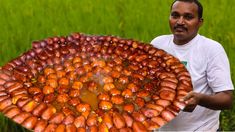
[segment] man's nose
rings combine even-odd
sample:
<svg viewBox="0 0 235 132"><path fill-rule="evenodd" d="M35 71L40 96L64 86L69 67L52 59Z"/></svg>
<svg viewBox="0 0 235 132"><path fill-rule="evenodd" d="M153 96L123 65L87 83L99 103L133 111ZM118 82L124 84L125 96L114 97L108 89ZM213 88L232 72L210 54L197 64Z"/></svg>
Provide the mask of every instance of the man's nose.
<svg viewBox="0 0 235 132"><path fill-rule="evenodd" d="M185 24L184 18L182 16L178 18L180 19L177 20L177 24L183 25L184 24Z"/></svg>

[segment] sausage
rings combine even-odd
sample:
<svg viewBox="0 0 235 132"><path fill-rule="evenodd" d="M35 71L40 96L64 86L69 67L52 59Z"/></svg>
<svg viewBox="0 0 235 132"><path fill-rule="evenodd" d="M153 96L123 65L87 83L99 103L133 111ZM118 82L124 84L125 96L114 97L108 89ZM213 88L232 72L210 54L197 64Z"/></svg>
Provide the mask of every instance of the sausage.
<svg viewBox="0 0 235 132"><path fill-rule="evenodd" d="M161 113L161 115L163 118L164 119L169 122L170 121L174 118L175 118L175 115L171 112L167 110L163 110Z"/></svg>
<svg viewBox="0 0 235 132"><path fill-rule="evenodd" d="M24 72L17 69L14 69L13 75L15 79L20 81L25 82L27 81L27 73Z"/></svg>
<svg viewBox="0 0 235 132"><path fill-rule="evenodd" d="M135 121L134 120L133 125L132 127L134 132L147 132L147 130L144 125L140 122L139 121Z"/></svg>
<svg viewBox="0 0 235 132"><path fill-rule="evenodd" d="M168 87L160 87L158 91L155 93L159 93L158 94L162 92L163 91L169 91L175 94L176 94L176 90L173 89Z"/></svg>
<svg viewBox="0 0 235 132"><path fill-rule="evenodd" d="M180 68L184 68L184 64L180 63L173 65L171 65L171 69L174 69L172 70Z"/></svg>
<svg viewBox="0 0 235 132"><path fill-rule="evenodd" d="M184 107L187 105L183 102L182 102L175 100L174 102L173 100L173 105L181 109L181 110L185 108Z"/></svg>
<svg viewBox="0 0 235 132"><path fill-rule="evenodd" d="M9 95L5 92L3 91L2 91L0 91L0 97L3 96Z"/></svg>
<svg viewBox="0 0 235 132"><path fill-rule="evenodd" d="M147 108L156 110L160 112L164 109L164 107L160 105L155 104L151 104L150 103L146 104L146 106Z"/></svg>
<svg viewBox="0 0 235 132"><path fill-rule="evenodd" d="M135 100L135 104L140 108L142 108L145 104L145 100L143 98L137 97Z"/></svg>
<svg viewBox="0 0 235 132"><path fill-rule="evenodd" d="M39 93L35 95L34 94L33 99L38 102L39 102L39 103L43 101L44 95L43 93Z"/></svg>
<svg viewBox="0 0 235 132"><path fill-rule="evenodd" d="M111 97L111 101L114 105L115 104L119 105L124 103L124 98L123 97L119 95L116 95Z"/></svg>
<svg viewBox="0 0 235 132"><path fill-rule="evenodd" d="M43 49L41 52L37 54L38 58L42 60L43 61L45 61L48 57L45 51Z"/></svg>
<svg viewBox="0 0 235 132"><path fill-rule="evenodd" d="M127 127L119 129L120 132L132 132L132 129Z"/></svg>
<svg viewBox="0 0 235 132"><path fill-rule="evenodd" d="M9 95L3 95L5 96L0 96L0 102L10 97Z"/></svg>
<svg viewBox="0 0 235 132"><path fill-rule="evenodd" d="M96 126L90 126L88 130L90 132L98 132L98 127Z"/></svg>
<svg viewBox="0 0 235 132"><path fill-rule="evenodd" d="M157 116L150 119L155 122L160 126L164 126L163 125L167 124L167 121L161 117L159 116Z"/></svg>
<svg viewBox="0 0 235 132"><path fill-rule="evenodd" d="M192 87L192 83L190 81L184 80L180 80L180 82L189 87Z"/></svg>
<svg viewBox="0 0 235 132"><path fill-rule="evenodd" d="M124 119L127 126L128 127L132 127L132 125L134 120L133 119L128 113L124 112L122 115Z"/></svg>
<svg viewBox="0 0 235 132"><path fill-rule="evenodd" d="M4 69L11 71L13 70L15 66L11 65L11 63L8 63L1 68Z"/></svg>
<svg viewBox="0 0 235 132"><path fill-rule="evenodd" d="M2 79L6 81L10 81L11 79L9 75L4 73L3 71L0 71L0 79Z"/></svg>
<svg viewBox="0 0 235 132"><path fill-rule="evenodd" d="M166 100L173 101L174 100L176 95L174 90L174 92L173 92L169 90L161 90L160 93L160 98Z"/></svg>
<svg viewBox="0 0 235 132"><path fill-rule="evenodd" d="M11 97L10 99L9 97L5 99L0 102L0 111L4 110L4 109L12 104Z"/></svg>
<svg viewBox="0 0 235 132"><path fill-rule="evenodd" d="M87 126L91 126L99 124L98 123L97 115L94 113L90 113L86 121Z"/></svg>
<svg viewBox="0 0 235 132"><path fill-rule="evenodd" d="M32 112L38 105L38 103L36 101L32 100L30 101L23 106L22 109L24 111L28 112Z"/></svg>
<svg viewBox="0 0 235 132"><path fill-rule="evenodd" d="M47 126L47 121L43 120L38 120L38 121L35 126L34 129L35 132L44 132L44 131Z"/></svg>
<svg viewBox="0 0 235 132"><path fill-rule="evenodd" d="M32 116L28 118L22 123L22 127L23 126L28 129L32 130L35 126L38 120L37 118L38 117Z"/></svg>
<svg viewBox="0 0 235 132"><path fill-rule="evenodd" d="M159 66L159 65L158 61L154 60L151 60L148 64L149 69L150 68L154 68L158 66Z"/></svg>
<svg viewBox="0 0 235 132"><path fill-rule="evenodd" d="M10 109L5 113L3 114L9 118L11 118L20 113L21 111L19 108L15 107L14 107Z"/></svg>
<svg viewBox="0 0 235 132"><path fill-rule="evenodd" d="M125 118L124 120L123 115L122 117L119 113L115 112L113 114L113 123L115 126L115 127L119 129L125 127Z"/></svg>
<svg viewBox="0 0 235 132"><path fill-rule="evenodd" d="M103 110L110 110L113 106L113 104L111 102L107 101L101 100L99 104L99 108Z"/></svg>
<svg viewBox="0 0 235 132"><path fill-rule="evenodd" d="M44 132L54 132L56 130L57 126L56 124L50 124L45 128Z"/></svg>
<svg viewBox="0 0 235 132"><path fill-rule="evenodd" d="M28 98L28 94L22 93L24 94L19 94L12 97L12 102L13 104L17 104L18 100L23 99L24 99ZM22 107L21 105L20 107Z"/></svg>
<svg viewBox="0 0 235 132"><path fill-rule="evenodd" d="M176 84L178 83L178 80L174 77L167 77L162 80L167 81L168 81L172 82Z"/></svg>
<svg viewBox="0 0 235 132"><path fill-rule="evenodd" d="M177 78L180 78L182 76L186 76L190 78L190 73L186 71L182 71L178 73L177 74Z"/></svg>
<svg viewBox="0 0 235 132"><path fill-rule="evenodd" d="M79 104L80 103L81 103L79 98L71 98L68 103L70 105L75 106Z"/></svg>
<svg viewBox="0 0 235 132"><path fill-rule="evenodd" d="M61 123L64 119L65 117L63 113L60 112L55 114L50 118L49 123L54 124L61 124Z"/></svg>
<svg viewBox="0 0 235 132"><path fill-rule="evenodd" d="M76 132L77 131L80 132L79 129L76 130L76 126L72 124L70 124L66 126L66 132Z"/></svg>
<svg viewBox="0 0 235 132"><path fill-rule="evenodd" d="M98 128L99 132L108 132L109 130L105 123L104 122L100 122L102 123L99 123ZM112 126L112 128L113 128L113 127Z"/></svg>
<svg viewBox="0 0 235 132"><path fill-rule="evenodd" d="M174 75L176 74L166 72L161 72L163 73L160 73L158 77L160 78L158 79L163 79L168 77L173 78L177 77Z"/></svg>
<svg viewBox="0 0 235 132"><path fill-rule="evenodd" d="M36 87L32 87L28 88L28 90L29 94L34 95L39 94L37 93L42 93L42 90L40 88Z"/></svg>
<svg viewBox="0 0 235 132"><path fill-rule="evenodd" d="M110 95L108 93L104 92L105 93L100 93L98 96L99 101L100 100L109 101L110 99Z"/></svg>
<svg viewBox="0 0 235 132"><path fill-rule="evenodd" d="M16 90L11 93L12 98L13 97L20 94L28 94L27 90L24 88L20 88Z"/></svg>
<svg viewBox="0 0 235 132"><path fill-rule="evenodd" d="M5 74L10 77L11 76L12 76L12 71L11 70L3 69L2 68L2 72ZM9 81L7 76L7 80L6 78L5 80ZM8 78L10 79L12 78ZM1 69L0 68L0 70L1 70ZM3 77L3 79L4 79L4 78Z"/></svg>
<svg viewBox="0 0 235 132"><path fill-rule="evenodd" d="M72 115L68 115L68 117L67 115L63 121L63 124L68 125L73 123L75 119L76 118Z"/></svg>
<svg viewBox="0 0 235 132"><path fill-rule="evenodd" d="M49 106L42 114L42 116L41 114L42 119L47 120L49 120L50 116L51 118L53 114L54 115L56 113L56 109L52 106Z"/></svg>
<svg viewBox="0 0 235 132"><path fill-rule="evenodd" d="M84 121L86 121L85 117L81 115L82 116L78 116L76 119L75 117L74 124L77 128L81 127L85 127L86 126L86 122Z"/></svg>
<svg viewBox="0 0 235 132"><path fill-rule="evenodd" d="M127 103L129 104L125 104L123 107L123 110L129 113L132 113L133 112L135 107L134 106L132 103Z"/></svg>
<svg viewBox="0 0 235 132"><path fill-rule="evenodd" d="M145 55L140 55L135 57L135 59L137 62L141 62L146 59L148 58L148 56L144 54Z"/></svg>
<svg viewBox="0 0 235 132"><path fill-rule="evenodd" d="M142 108L141 110L144 115L149 118L151 118L159 115L160 113L160 112L154 109Z"/></svg>
<svg viewBox="0 0 235 132"><path fill-rule="evenodd" d="M113 126L113 121L112 116L108 113L104 113L103 118L102 116L103 121L106 125L108 129L112 128Z"/></svg>
<svg viewBox="0 0 235 132"><path fill-rule="evenodd" d="M5 91L5 87L2 85L0 85L0 91Z"/></svg>
<svg viewBox="0 0 235 132"><path fill-rule="evenodd" d="M182 75L177 78L180 80L185 80L189 82L191 82L191 80L190 76Z"/></svg>
<svg viewBox="0 0 235 132"><path fill-rule="evenodd" d="M27 97L23 98L19 98L16 103L16 105L20 108L24 106L26 104L32 100L31 98L25 98Z"/></svg>
<svg viewBox="0 0 235 132"><path fill-rule="evenodd" d="M10 109L15 108L17 107L13 104L8 106L2 111L0 111L4 114L10 110Z"/></svg>
<svg viewBox="0 0 235 132"><path fill-rule="evenodd" d="M145 126L148 131L153 131L159 128L160 127L157 123L152 121L153 120L145 120L147 121L143 122L144 127Z"/></svg>
<svg viewBox="0 0 235 132"><path fill-rule="evenodd" d="M46 111L47 105L44 103L40 103L40 104L36 106L36 107L32 112L33 115L38 117L42 115L40 114L42 114L45 109Z"/></svg>
<svg viewBox="0 0 235 132"><path fill-rule="evenodd" d="M179 73L185 71L187 70L184 68L177 68L173 70L177 75Z"/></svg>
<svg viewBox="0 0 235 132"><path fill-rule="evenodd" d="M31 116L31 114L27 112L22 112L12 118L14 122L15 121L17 123L21 124L25 119Z"/></svg>
<svg viewBox="0 0 235 132"><path fill-rule="evenodd" d="M23 84L18 82L15 82L14 84L7 88L7 90L9 93L13 92L13 91L18 89L23 88Z"/></svg>
<svg viewBox="0 0 235 132"><path fill-rule="evenodd" d="M168 87L174 89L178 88L177 87L177 83L176 83L169 81L163 80L160 84L161 87Z"/></svg>
<svg viewBox="0 0 235 132"><path fill-rule="evenodd" d="M132 76L134 78L136 78L142 81L144 80L144 76L140 75L142 74L133 73Z"/></svg>
<svg viewBox="0 0 235 132"><path fill-rule="evenodd" d="M185 96L189 93L185 90L180 90L182 89L178 90L177 91L177 96Z"/></svg>
<svg viewBox="0 0 235 132"><path fill-rule="evenodd" d="M66 130L66 126L63 124L59 124L55 130L55 132L65 132Z"/></svg>
<svg viewBox="0 0 235 132"><path fill-rule="evenodd" d="M188 86L182 83L178 83L177 90L185 90L186 92L186 93L190 91L192 91L192 87L190 86Z"/></svg>
<svg viewBox="0 0 235 132"><path fill-rule="evenodd" d="M146 120L146 118L144 114L142 112L138 111L134 111L132 114L132 117L137 121L142 122Z"/></svg>
<svg viewBox="0 0 235 132"><path fill-rule="evenodd" d="M137 92L136 95L137 97L144 98L148 97L150 95L149 91L145 90L141 90Z"/></svg>
<svg viewBox="0 0 235 132"><path fill-rule="evenodd" d="M0 85L4 85L6 82L7 81L1 78L0 79Z"/></svg>
<svg viewBox="0 0 235 132"><path fill-rule="evenodd" d="M173 105L169 106L165 109L173 113L175 116L178 115L178 114L180 110L181 109Z"/></svg>
<svg viewBox="0 0 235 132"><path fill-rule="evenodd" d="M4 86L6 89L15 84L19 82L16 81L9 81L5 83Z"/></svg>
<svg viewBox="0 0 235 132"><path fill-rule="evenodd" d="M174 58L169 58L171 59L166 60L166 62L165 62L167 66L169 66L174 65L178 63L179 64L180 63L178 59Z"/></svg>

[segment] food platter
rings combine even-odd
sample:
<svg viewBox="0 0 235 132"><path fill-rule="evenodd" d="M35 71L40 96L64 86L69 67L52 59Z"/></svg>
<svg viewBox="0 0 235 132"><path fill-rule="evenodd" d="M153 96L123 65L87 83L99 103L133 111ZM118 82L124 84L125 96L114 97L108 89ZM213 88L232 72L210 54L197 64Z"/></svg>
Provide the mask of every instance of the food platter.
<svg viewBox="0 0 235 132"><path fill-rule="evenodd" d="M187 70L184 66L178 59L164 51L156 48L149 44L130 39L126 39L113 36L108 36L88 35L80 33L72 33L70 36L51 37L41 40L32 42L32 48L18 57L10 61L0 68L0 112L17 123L30 130L38 131L108 131L106 130L114 131L118 130L126 131L155 130L166 124L176 117L185 106L184 102L179 100L192 90L191 78Z"/></svg>

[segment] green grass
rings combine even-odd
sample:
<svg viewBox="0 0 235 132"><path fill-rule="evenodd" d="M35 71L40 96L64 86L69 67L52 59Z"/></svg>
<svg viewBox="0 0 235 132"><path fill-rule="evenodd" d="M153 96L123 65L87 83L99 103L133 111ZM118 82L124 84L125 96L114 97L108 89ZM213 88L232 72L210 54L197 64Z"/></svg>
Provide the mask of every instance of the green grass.
<svg viewBox="0 0 235 132"><path fill-rule="evenodd" d="M1 66L31 48L31 42L34 40L38 40L53 36L68 35L73 32L82 32L88 34L113 35L125 38L131 38L145 42L149 42L156 36L170 33L168 25L169 9L172 0L77 0L42 0L38 1L34 0L0 0L0 14L1 18L0 23L0 66ZM228 55L230 62L233 82L235 82L235 23L234 25L235 18L233 5L235 4L235 1L226 0L220 1L221 0L205 1L200 0L204 6L204 24L199 33L222 43ZM232 110L224 111L221 115L221 126L223 130L235 130L235 108L231 109ZM14 124L2 116L0 116L0 131L25 131Z"/></svg>

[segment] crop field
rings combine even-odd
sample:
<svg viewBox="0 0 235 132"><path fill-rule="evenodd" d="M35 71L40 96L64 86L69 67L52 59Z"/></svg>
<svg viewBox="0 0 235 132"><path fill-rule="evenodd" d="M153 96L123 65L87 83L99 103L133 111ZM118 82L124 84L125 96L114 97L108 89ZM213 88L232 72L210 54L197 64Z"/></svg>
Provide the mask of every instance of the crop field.
<svg viewBox="0 0 235 132"><path fill-rule="evenodd" d="M79 32L87 34L102 35L110 35L119 36L123 38L129 38L148 43L156 36L164 34L170 34L168 22L170 7L172 0L76 0L37 0L0 0L0 66L2 66L22 53L31 48L32 41L39 40L49 37L58 36L65 36L75 32ZM200 34L215 40L221 43L225 49L230 60L231 74L234 84L235 82L235 17L233 5L235 5L235 0L215 0L211 1L205 0L201 0L204 7L204 23L200 30ZM222 111L221 118L220 118L222 130L235 130L235 106L230 110ZM6 118L0 113L0 132L11 132L28 131L10 120Z"/></svg>

